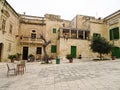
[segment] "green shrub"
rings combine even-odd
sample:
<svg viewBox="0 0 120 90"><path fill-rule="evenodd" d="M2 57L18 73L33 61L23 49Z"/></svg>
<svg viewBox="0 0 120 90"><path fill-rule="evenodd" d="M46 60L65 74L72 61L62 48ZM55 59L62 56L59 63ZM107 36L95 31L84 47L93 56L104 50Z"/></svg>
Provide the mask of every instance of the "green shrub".
<svg viewBox="0 0 120 90"><path fill-rule="evenodd" d="M67 54L66 57L68 59L72 59L73 58L71 54Z"/></svg>

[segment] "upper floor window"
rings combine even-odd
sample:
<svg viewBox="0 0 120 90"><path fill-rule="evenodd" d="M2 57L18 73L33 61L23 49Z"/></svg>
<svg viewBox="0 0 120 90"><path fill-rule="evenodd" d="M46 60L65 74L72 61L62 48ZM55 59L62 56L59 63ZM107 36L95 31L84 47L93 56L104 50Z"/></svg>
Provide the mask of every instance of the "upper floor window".
<svg viewBox="0 0 120 90"><path fill-rule="evenodd" d="M37 47L36 54L42 54L42 48L41 47Z"/></svg>
<svg viewBox="0 0 120 90"><path fill-rule="evenodd" d="M119 27L115 27L117 28L110 29L109 33L110 39L110 40L119 39Z"/></svg>
<svg viewBox="0 0 120 90"><path fill-rule="evenodd" d="M12 34L13 27L12 24L10 24L9 33Z"/></svg>
<svg viewBox="0 0 120 90"><path fill-rule="evenodd" d="M36 33L31 33L31 38L34 39L36 38Z"/></svg>
<svg viewBox="0 0 120 90"><path fill-rule="evenodd" d="M31 37L33 39L37 38L36 37L36 30L32 30Z"/></svg>
<svg viewBox="0 0 120 90"><path fill-rule="evenodd" d="M6 20L3 19L2 24L2 30L5 31Z"/></svg>
<svg viewBox="0 0 120 90"><path fill-rule="evenodd" d="M56 28L53 28L53 33L56 33Z"/></svg>
<svg viewBox="0 0 120 90"><path fill-rule="evenodd" d="M71 30L71 38L77 38L77 30Z"/></svg>
<svg viewBox="0 0 120 90"><path fill-rule="evenodd" d="M83 31L80 31L79 29L78 33L78 37L79 39L83 39Z"/></svg>

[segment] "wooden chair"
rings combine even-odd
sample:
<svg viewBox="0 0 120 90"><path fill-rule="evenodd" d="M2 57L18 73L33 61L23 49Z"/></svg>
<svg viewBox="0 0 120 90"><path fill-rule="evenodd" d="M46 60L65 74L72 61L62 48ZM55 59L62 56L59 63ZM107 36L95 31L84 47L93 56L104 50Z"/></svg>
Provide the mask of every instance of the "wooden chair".
<svg viewBox="0 0 120 90"><path fill-rule="evenodd" d="M7 63L7 67L8 71L7 72L7 76L9 76L10 72L13 72L14 75L17 75L17 71L13 63Z"/></svg>

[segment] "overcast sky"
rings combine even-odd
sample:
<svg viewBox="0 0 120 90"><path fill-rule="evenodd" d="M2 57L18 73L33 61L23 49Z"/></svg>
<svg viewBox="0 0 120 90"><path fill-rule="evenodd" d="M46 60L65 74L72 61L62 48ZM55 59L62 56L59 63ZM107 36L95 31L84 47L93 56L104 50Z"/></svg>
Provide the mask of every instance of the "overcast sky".
<svg viewBox="0 0 120 90"><path fill-rule="evenodd" d="M26 15L30 15L43 17L45 13L60 15L62 19L70 20L74 18L75 16L79 14L80 15L84 15L93 16L97 18L100 17L104 18L105 17L109 15L110 14L111 14L120 9L120 0L7 0L10 5L15 9L15 11L21 14L23 14L23 12L26 12Z"/></svg>

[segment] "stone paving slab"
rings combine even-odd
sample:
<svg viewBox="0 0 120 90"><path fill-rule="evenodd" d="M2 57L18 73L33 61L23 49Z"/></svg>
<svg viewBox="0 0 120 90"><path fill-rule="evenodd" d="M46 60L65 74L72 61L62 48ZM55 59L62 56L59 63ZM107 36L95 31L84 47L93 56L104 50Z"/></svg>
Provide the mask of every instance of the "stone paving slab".
<svg viewBox="0 0 120 90"><path fill-rule="evenodd" d="M27 71L26 71L24 75L11 76L7 77L7 68L6 63L0 63L0 90L120 90L120 60L112 60L102 61L80 60L76 59L75 58L74 63L68 63L68 61L66 60L62 60L60 64L56 64L55 60L53 60L53 64L40 64L40 62L31 62L26 64Z"/></svg>

